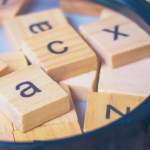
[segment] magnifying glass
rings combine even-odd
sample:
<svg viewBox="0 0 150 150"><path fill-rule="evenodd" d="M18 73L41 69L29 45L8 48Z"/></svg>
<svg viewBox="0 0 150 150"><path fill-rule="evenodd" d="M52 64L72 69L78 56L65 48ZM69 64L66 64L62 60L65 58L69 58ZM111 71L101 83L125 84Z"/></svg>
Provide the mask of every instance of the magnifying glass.
<svg viewBox="0 0 150 150"><path fill-rule="evenodd" d="M120 119L104 127L88 133L74 137L59 140L51 141L36 141L33 143L10 143L0 142L0 148L4 150L17 149L31 150L36 149L41 150L39 149L46 150L50 149L55 150L145 150L150 147L150 140L149 136L150 134L149 130L150 118L150 95L142 104L130 113L126 115ZM150 34L150 4L143 0L90 0L90 1L98 3L113 9L131 18L141 26L144 30Z"/></svg>

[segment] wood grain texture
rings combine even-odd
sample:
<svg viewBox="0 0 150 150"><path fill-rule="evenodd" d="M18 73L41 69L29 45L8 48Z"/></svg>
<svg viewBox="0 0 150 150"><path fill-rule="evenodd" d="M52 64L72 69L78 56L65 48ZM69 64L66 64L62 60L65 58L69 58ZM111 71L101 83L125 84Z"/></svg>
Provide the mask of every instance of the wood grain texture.
<svg viewBox="0 0 150 150"><path fill-rule="evenodd" d="M22 45L22 49L24 53L27 57L31 63L39 65L52 79L58 82L87 72L94 70L98 68L98 61L96 55L93 51L88 45L78 34L71 26L65 26L67 27L63 27L55 29L50 30L46 32L35 35L29 38L25 39ZM49 44L52 44L50 48L49 49Z"/></svg>
<svg viewBox="0 0 150 150"><path fill-rule="evenodd" d="M5 133L12 133L13 131L13 127L11 122L1 111L0 113L0 134Z"/></svg>
<svg viewBox="0 0 150 150"><path fill-rule="evenodd" d="M100 58L101 57L110 67L114 68L130 63L134 62L136 61L147 57L150 56L150 50L149 52L150 46L150 36L143 30L134 23L132 22L128 19L127 18L116 15L117 16L110 17L105 19L99 20L83 25L82 24L79 28L80 32L83 37L91 46ZM105 31L108 30L110 31ZM113 33L115 32L116 34ZM141 36L136 36L139 35Z"/></svg>
<svg viewBox="0 0 150 150"><path fill-rule="evenodd" d="M61 0L60 2L60 6L64 12L71 13L81 14L86 15L99 16L101 12L101 11L103 8L104 7L97 4L90 2L82 0Z"/></svg>
<svg viewBox="0 0 150 150"><path fill-rule="evenodd" d="M1 111L0 114L0 141L12 141L13 142L14 141L13 134L13 126L9 119L5 117L5 116Z"/></svg>
<svg viewBox="0 0 150 150"><path fill-rule="evenodd" d="M14 131L14 137L16 142L32 142L35 140L51 140L63 138L69 137L81 134L81 130L79 125L77 115L74 106L71 96L68 86L64 84L60 84L61 87L68 93L70 101L70 111L67 113L48 122L25 133L23 133L17 130Z"/></svg>
<svg viewBox="0 0 150 150"><path fill-rule="evenodd" d="M14 142L14 140L13 133L2 133L4 134L0 134L0 141L5 142Z"/></svg>
<svg viewBox="0 0 150 150"><path fill-rule="evenodd" d="M0 77L2 77L8 74L9 74L9 68L7 64L3 61L0 60Z"/></svg>
<svg viewBox="0 0 150 150"><path fill-rule="evenodd" d="M11 73L27 67L28 66L27 61L23 53L24 52L18 51L14 52L10 52L4 53L0 53L0 60L4 61L9 67L9 72Z"/></svg>
<svg viewBox="0 0 150 150"><path fill-rule="evenodd" d="M0 25L4 19L12 18L18 14L22 12L23 12L23 10L27 7L31 0L4 0L6 1L2 0L0 2Z"/></svg>
<svg viewBox="0 0 150 150"><path fill-rule="evenodd" d="M72 97L72 98L76 100L87 101L88 95L88 93L94 91L92 92L96 91L98 79L98 72L99 71L95 70L93 71L79 75L68 79L60 82L60 83L67 84L69 86Z"/></svg>
<svg viewBox="0 0 150 150"><path fill-rule="evenodd" d="M19 131L14 131L14 135L16 143L17 142L33 142L33 140L46 141L50 140L54 140L58 139L65 138L81 134L79 125L78 121L72 121L68 122L64 122L56 124L48 125L34 128L34 129L29 131L25 133L23 133Z"/></svg>
<svg viewBox="0 0 150 150"><path fill-rule="evenodd" d="M88 132L107 125L113 122L122 117L118 112L116 112L112 109L108 109L108 106L110 106L114 108L122 114L125 115L127 112L127 107L129 107L129 112L136 108L139 105L143 102L146 97L135 96L124 94L111 93L103 92L98 93L94 92L90 92L89 96L88 97L86 113L85 117L84 128L84 132Z"/></svg>
<svg viewBox="0 0 150 150"><path fill-rule="evenodd" d="M25 132L50 120L59 116L69 111L70 109L70 105L69 98L68 94L41 69L36 65L32 65L22 70L12 73L4 77L0 78L0 109L10 120L15 126L18 129L22 132Z"/></svg>
<svg viewBox="0 0 150 150"><path fill-rule="evenodd" d="M3 23L4 29L7 36L13 48L13 50L21 50L21 44L23 39L31 36L48 30L51 29L68 25L68 23L61 10L59 9L52 9L50 10L49 10L33 13L25 15L21 15L17 17L10 19L5 20Z"/></svg>
<svg viewBox="0 0 150 150"><path fill-rule="evenodd" d="M98 92L104 91L105 92L109 92L122 93L127 94L140 96L144 96L148 97L150 93L150 82L149 78L150 74L150 66L147 64L150 64L150 58L145 58L147 59L140 60L136 62L123 66L122 66L118 68L112 69L104 63L102 63L101 68L101 70L99 76L100 77L98 85Z"/></svg>

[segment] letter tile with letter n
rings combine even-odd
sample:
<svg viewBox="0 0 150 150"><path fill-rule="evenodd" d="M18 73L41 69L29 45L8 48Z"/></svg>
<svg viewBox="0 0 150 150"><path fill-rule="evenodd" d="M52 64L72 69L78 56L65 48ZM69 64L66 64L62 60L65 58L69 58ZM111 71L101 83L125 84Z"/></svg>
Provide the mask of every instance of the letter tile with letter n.
<svg viewBox="0 0 150 150"><path fill-rule="evenodd" d="M19 51L15 51L17 52L10 52L4 53L0 53L0 60L4 61L9 67L9 73L11 73L27 67L28 66L27 61L25 57L23 52Z"/></svg>
<svg viewBox="0 0 150 150"><path fill-rule="evenodd" d="M95 53L93 51L88 45L78 34L72 27L68 25L68 26L50 30L46 32L41 33L28 38L24 39L22 46L22 49L25 54L31 63L39 65L52 79L58 82L67 79L93 70L97 70L98 66L98 60Z"/></svg>
<svg viewBox="0 0 150 150"><path fill-rule="evenodd" d="M46 122L46 123L31 130L25 133L20 132L19 130L15 130L14 133L15 142L32 142L36 140L38 141L43 140L55 140L57 139L69 137L81 134L82 133L79 125L77 116L72 99L70 93L68 86L64 84L60 84L61 87L69 94L70 102L70 110L69 112L54 119L50 121Z"/></svg>
<svg viewBox="0 0 150 150"><path fill-rule="evenodd" d="M3 20L8 18L12 18L18 14L22 12L23 12L23 11L28 5L28 3L32 0L0 0L0 24L1 24Z"/></svg>
<svg viewBox="0 0 150 150"><path fill-rule="evenodd" d="M0 60L0 77L4 76L8 74L9 74L9 67L5 62Z"/></svg>
<svg viewBox="0 0 150 150"><path fill-rule="evenodd" d="M83 37L89 44L97 54L100 57L111 67L114 68L145 58L150 56L150 36L142 29L136 24L130 20L125 17L123 17L120 15L114 15L114 16L100 20L99 20L83 25L82 24L79 28L80 32Z"/></svg>
<svg viewBox="0 0 150 150"><path fill-rule="evenodd" d="M15 126L16 128L22 132L25 132L50 120L63 114L69 111L70 109L70 103L68 94L55 82L40 68L36 65L32 65L24 69L14 72L8 75L1 78L0 79L0 109L4 115L6 115Z"/></svg>
<svg viewBox="0 0 150 150"><path fill-rule="evenodd" d="M97 93L95 92L90 92L88 96L88 98L86 112L84 126L84 132L88 132L105 126L113 122L127 114L134 109L143 102L146 98L147 97L138 96L123 94L112 93L104 92Z"/></svg>
<svg viewBox="0 0 150 150"><path fill-rule="evenodd" d="M21 15L14 18L3 21L4 30L13 48L13 50L21 50L21 43L23 39L36 34L52 29L59 27L66 26L69 24L62 12L61 9L53 9L49 10L33 13L25 15Z"/></svg>

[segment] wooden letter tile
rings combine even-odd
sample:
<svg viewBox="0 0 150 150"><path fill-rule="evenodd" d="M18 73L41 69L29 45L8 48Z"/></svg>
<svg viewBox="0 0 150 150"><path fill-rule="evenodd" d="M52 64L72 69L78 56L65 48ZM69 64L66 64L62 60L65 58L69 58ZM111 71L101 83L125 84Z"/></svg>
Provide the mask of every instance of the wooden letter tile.
<svg viewBox="0 0 150 150"><path fill-rule="evenodd" d="M60 82L60 83L67 84L69 86L71 94L73 99L78 100L87 101L88 95L88 93L94 91L92 92L96 91L98 79L97 71L95 70L93 71L79 75L68 79Z"/></svg>
<svg viewBox="0 0 150 150"><path fill-rule="evenodd" d="M31 0L0 0L0 25L4 19L11 18L17 15L17 14L22 12L26 7L30 1Z"/></svg>
<svg viewBox="0 0 150 150"><path fill-rule="evenodd" d="M81 25L79 29L81 34L88 43L90 44L100 58L101 57L110 67L114 68L133 62L144 58L150 56L150 36L143 30L133 22L132 22L128 19L119 15L120 16L116 15L115 16L93 22L83 25Z"/></svg>
<svg viewBox="0 0 150 150"><path fill-rule="evenodd" d="M87 72L94 70L98 68L98 61L96 55L88 45L76 32L71 26L65 26L67 27L63 27L55 29L35 35L29 38L25 39L22 45L22 49L25 54L31 63L39 65L52 79L58 82Z"/></svg>
<svg viewBox="0 0 150 150"><path fill-rule="evenodd" d="M127 94L140 96L144 96L148 97L150 93L150 79L149 81L150 73L150 58L145 58L147 59L140 60L136 62L123 66L122 66L118 68L112 69L104 63L102 63L99 77L98 90L98 92L105 91L105 92L109 92L122 93Z"/></svg>
<svg viewBox="0 0 150 150"><path fill-rule="evenodd" d="M13 126L9 119L5 117L3 113L1 111L0 114L0 141L6 141L13 142L14 141L13 132Z"/></svg>
<svg viewBox="0 0 150 150"><path fill-rule="evenodd" d="M68 94L41 69L36 65L32 65L22 70L12 73L4 77L0 78L0 109L10 120L15 126L18 129L22 132L28 131L29 130L48 121L65 113L69 111L70 109L70 104Z"/></svg>
<svg viewBox="0 0 150 150"><path fill-rule="evenodd" d="M59 9L53 9L49 10L33 13L25 15L21 15L17 17L10 19L5 20L3 23L5 32L14 50L21 50L21 43L23 39L36 34L42 32L55 28L64 26L68 25L68 23L61 10Z"/></svg>
<svg viewBox="0 0 150 150"><path fill-rule="evenodd" d="M0 77L4 76L8 74L9 74L9 69L8 65L4 62L0 60Z"/></svg>
<svg viewBox="0 0 150 150"><path fill-rule="evenodd" d="M10 52L4 53L0 53L0 60L4 61L9 67L9 72L11 73L19 70L24 68L28 66L27 61L23 53L24 52L18 51L14 52Z"/></svg>
<svg viewBox="0 0 150 150"><path fill-rule="evenodd" d="M116 16L117 15L121 15L119 16L126 17L117 12L111 9L106 8L102 10L100 15L100 19L104 19L109 17L113 17L115 15Z"/></svg>
<svg viewBox="0 0 150 150"><path fill-rule="evenodd" d="M69 90L68 86L63 84L60 84L61 87L69 94L70 102L70 111L67 113L48 122L25 133L23 133L17 130L14 131L14 137L16 142L32 142L35 140L52 140L69 137L81 134L81 130L79 125L78 120L74 106Z"/></svg>
<svg viewBox="0 0 150 150"><path fill-rule="evenodd" d="M139 105L147 98L145 97L135 96L123 94L110 93L104 92L97 93L95 92L90 92L89 96L88 97L86 113L85 117L84 128L84 132L88 132L107 125L113 122L122 117L128 113L129 113Z"/></svg>
<svg viewBox="0 0 150 150"><path fill-rule="evenodd" d="M0 134L0 141L9 142L14 142L14 140L13 133L2 133L4 134Z"/></svg>
<svg viewBox="0 0 150 150"><path fill-rule="evenodd" d="M60 5L62 9L64 12L73 13L81 14L86 15L99 16L101 11L103 8L104 7L97 4L90 2L82 0L61 0L60 3Z"/></svg>

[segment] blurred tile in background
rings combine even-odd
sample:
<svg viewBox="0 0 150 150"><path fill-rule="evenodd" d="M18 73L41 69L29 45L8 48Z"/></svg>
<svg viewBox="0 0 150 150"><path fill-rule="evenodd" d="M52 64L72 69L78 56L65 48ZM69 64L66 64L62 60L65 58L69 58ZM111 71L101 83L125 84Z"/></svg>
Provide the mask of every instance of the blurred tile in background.
<svg viewBox="0 0 150 150"><path fill-rule="evenodd" d="M26 7L27 7L31 0L1 0L0 3L0 25L2 22L2 20L9 18L11 18L17 15L18 14L23 12Z"/></svg>

